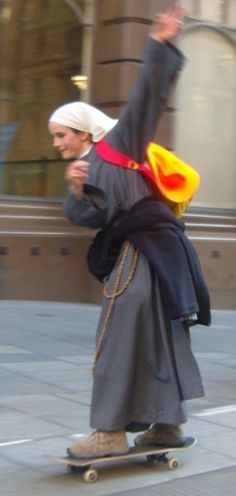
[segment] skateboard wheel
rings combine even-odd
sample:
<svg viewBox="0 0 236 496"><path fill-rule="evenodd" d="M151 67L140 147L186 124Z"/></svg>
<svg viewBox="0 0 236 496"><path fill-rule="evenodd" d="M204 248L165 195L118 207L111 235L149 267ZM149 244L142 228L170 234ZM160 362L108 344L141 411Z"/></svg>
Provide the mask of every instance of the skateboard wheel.
<svg viewBox="0 0 236 496"><path fill-rule="evenodd" d="M98 477L98 472L94 469L90 469L85 472L83 477L85 482L89 483L93 483L97 481Z"/></svg>
<svg viewBox="0 0 236 496"><path fill-rule="evenodd" d="M179 460L176 458L172 458L168 460L168 468L171 470L177 469L179 465Z"/></svg>

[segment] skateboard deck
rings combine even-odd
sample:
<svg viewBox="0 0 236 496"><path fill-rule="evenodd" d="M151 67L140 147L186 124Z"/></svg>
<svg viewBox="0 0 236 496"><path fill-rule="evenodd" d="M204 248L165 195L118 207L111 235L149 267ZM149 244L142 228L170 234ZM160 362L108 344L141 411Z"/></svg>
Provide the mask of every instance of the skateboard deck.
<svg viewBox="0 0 236 496"><path fill-rule="evenodd" d="M44 454L44 458L66 465L70 472L82 472L84 481L90 483L95 482L98 478L98 471L93 466L100 464L114 462L121 460L131 460L144 457L149 463L158 462L165 462L170 470L176 469L179 465L179 460L175 457L168 457L168 454L174 452L179 452L192 447L197 443L197 439L192 437L186 437L183 446L179 447L174 447L148 446L138 447L134 446L130 447L129 452L122 455L116 455L104 456L97 458L85 458L78 459L68 456L63 457Z"/></svg>

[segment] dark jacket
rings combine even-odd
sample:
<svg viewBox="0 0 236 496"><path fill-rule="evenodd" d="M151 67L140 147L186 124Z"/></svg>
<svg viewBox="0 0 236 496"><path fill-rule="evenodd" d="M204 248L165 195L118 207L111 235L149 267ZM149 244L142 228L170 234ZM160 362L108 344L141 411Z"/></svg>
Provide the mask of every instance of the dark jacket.
<svg viewBox="0 0 236 496"><path fill-rule="evenodd" d="M137 202L127 213L121 213L121 218L103 230L98 233L88 253L88 263L90 271L101 281L109 275L117 261L122 243L127 239L146 256L158 277L162 298L163 307L167 318L174 319L182 318L192 313L196 313L198 317L197 323L204 325L210 325L210 303L208 290L202 273L201 266L196 251L184 232L184 224L174 216L170 208L163 203L157 201L150 197Z"/></svg>

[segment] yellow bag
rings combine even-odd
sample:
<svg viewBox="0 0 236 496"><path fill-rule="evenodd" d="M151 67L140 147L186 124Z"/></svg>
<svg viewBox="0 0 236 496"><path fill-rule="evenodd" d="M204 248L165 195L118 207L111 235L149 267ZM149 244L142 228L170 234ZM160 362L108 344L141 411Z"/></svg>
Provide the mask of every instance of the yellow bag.
<svg viewBox="0 0 236 496"><path fill-rule="evenodd" d="M140 164L136 162L131 158L123 154L112 147L104 139L95 144L96 152L106 161L119 166L136 170L142 174L151 181L154 188L161 193L163 200L167 202L174 212L177 217L181 217L199 187L200 177L198 172L171 152L153 142L149 143L146 154L146 164Z"/></svg>
<svg viewBox="0 0 236 496"><path fill-rule="evenodd" d="M147 150L147 161L150 168L151 169L155 179L155 183L163 196L174 203L173 209L177 217L179 217L183 214L197 190L199 186L200 178L198 172L171 152L160 146L154 143L149 143Z"/></svg>

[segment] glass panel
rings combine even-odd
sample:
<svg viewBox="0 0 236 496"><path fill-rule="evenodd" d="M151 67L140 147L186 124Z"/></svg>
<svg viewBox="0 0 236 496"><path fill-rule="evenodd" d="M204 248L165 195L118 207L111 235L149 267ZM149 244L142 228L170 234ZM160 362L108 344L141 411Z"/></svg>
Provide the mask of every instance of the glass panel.
<svg viewBox="0 0 236 496"><path fill-rule="evenodd" d="M198 0L201 2L200 13L200 17L204 20L212 21L217 22L222 22L223 20L223 15L225 0Z"/></svg>
<svg viewBox="0 0 236 496"><path fill-rule="evenodd" d="M236 1L234 0L228 0L227 7L227 26L228 24L231 28L232 27L236 28Z"/></svg>
<svg viewBox="0 0 236 496"><path fill-rule="evenodd" d="M181 41L182 48L187 57L188 62L180 78L177 89L178 99L178 107L176 127L176 147L180 156L198 169L201 175L201 186L192 204L213 207L236 208L236 170L235 166L236 146L235 134L236 124L236 53L234 45L230 43L228 39L213 29L207 28L198 28L185 34Z"/></svg>
<svg viewBox="0 0 236 496"><path fill-rule="evenodd" d="M83 40L84 30L82 24L85 15L88 24L87 5L91 6L91 1L67 0L0 0L0 55L1 59L0 74L0 194L61 196L64 187L64 183L62 171L64 166L59 166L58 157L53 149L47 127L48 117L57 106L72 100L84 99L83 90L70 79L75 75L81 75L84 67L83 60ZM43 181L47 183L42 186Z"/></svg>

